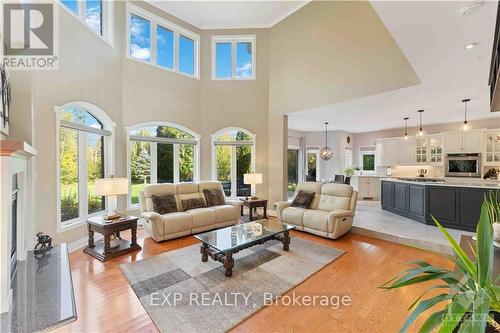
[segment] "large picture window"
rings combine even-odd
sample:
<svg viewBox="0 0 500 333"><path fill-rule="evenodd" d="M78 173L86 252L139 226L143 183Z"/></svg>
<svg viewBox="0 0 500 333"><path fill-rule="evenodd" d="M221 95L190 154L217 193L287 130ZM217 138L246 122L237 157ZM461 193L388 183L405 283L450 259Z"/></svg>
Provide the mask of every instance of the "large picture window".
<svg viewBox="0 0 500 333"><path fill-rule="evenodd" d="M212 36L212 80L219 80L244 79L255 79L255 66L256 62L255 55L256 39L255 35L247 36L227 36Z"/></svg>
<svg viewBox="0 0 500 333"><path fill-rule="evenodd" d="M199 78L199 35L192 32L134 5L127 2L127 56L132 59L142 61L161 68L186 75L190 77Z"/></svg>
<svg viewBox="0 0 500 333"><path fill-rule="evenodd" d="M139 203L139 194L146 184L189 182L198 181L199 141L200 136L187 128L171 123L147 123L128 128L127 132L128 138L128 175L130 182L129 207L137 207Z"/></svg>
<svg viewBox="0 0 500 333"><path fill-rule="evenodd" d="M360 158L359 156L360 164L360 168L363 172L364 173L376 173L375 160L375 151L374 147L360 147Z"/></svg>
<svg viewBox="0 0 500 333"><path fill-rule="evenodd" d="M101 110L92 104L80 102L75 102L56 108L58 127L58 154L57 158L58 192L58 212L59 230L74 224L83 223L87 217L106 212L106 206L105 197L95 195L95 183L97 178L103 178L108 174L112 164L110 160L112 155L110 151L114 125L109 117Z"/></svg>
<svg viewBox="0 0 500 333"><path fill-rule="evenodd" d="M251 194L251 186L243 184L244 174L254 172L255 168L255 134L241 128L225 128L212 135L212 178L221 182L226 196L231 197L243 197Z"/></svg>

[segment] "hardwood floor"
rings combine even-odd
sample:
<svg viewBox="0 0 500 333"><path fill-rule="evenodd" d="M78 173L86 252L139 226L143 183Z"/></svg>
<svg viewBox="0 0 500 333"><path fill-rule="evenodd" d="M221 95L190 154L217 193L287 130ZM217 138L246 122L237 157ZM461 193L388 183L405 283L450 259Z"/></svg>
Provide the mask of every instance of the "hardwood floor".
<svg viewBox="0 0 500 333"><path fill-rule="evenodd" d="M233 332L397 332L408 314L406 310L413 300L425 290L423 286L394 291L384 291L376 288L406 267L402 262L418 259L425 260L449 269L453 267L451 261L436 254L390 242L353 234L348 234L337 240L330 240L300 232L294 231L292 236L301 237L329 246L345 250L347 253L290 291L303 295L350 295L353 304L336 310L324 307L288 306L279 305L266 307L235 327ZM157 243L147 236L144 230L138 232L138 242L143 247L142 251L119 257L105 263L100 262L79 250L70 255L77 304L78 320L70 325L69 331L76 332L157 332L156 328L121 272L119 265L198 243L192 236L182 238L161 243ZM418 321L410 331L415 331L423 321ZM131 235L124 232L123 236L127 238ZM293 252L293 238L290 248Z"/></svg>

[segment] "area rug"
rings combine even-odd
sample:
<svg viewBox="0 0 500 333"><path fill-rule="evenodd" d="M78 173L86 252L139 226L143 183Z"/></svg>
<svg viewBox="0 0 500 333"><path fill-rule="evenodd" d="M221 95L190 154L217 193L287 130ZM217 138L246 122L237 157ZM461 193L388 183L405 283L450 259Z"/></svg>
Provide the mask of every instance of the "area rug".
<svg viewBox="0 0 500 333"><path fill-rule="evenodd" d="M316 272L341 256L345 251L320 245L310 241L295 237L290 242L290 251L285 252L281 243L277 241L272 241L240 251L234 255L235 263L232 277L226 277L222 264L209 258L208 262L201 262L200 245L193 245L128 264L121 265L122 270L132 288L157 327L162 332L224 332L230 329L275 299L303 281Z"/></svg>

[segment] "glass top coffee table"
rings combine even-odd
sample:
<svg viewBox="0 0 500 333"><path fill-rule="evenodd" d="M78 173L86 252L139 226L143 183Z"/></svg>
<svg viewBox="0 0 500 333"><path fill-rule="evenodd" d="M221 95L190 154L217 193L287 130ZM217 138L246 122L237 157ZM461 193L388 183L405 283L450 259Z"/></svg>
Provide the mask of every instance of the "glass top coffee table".
<svg viewBox="0 0 500 333"><path fill-rule="evenodd" d="M288 251L290 242L289 230L294 229L294 226L282 223L276 220L263 219L247 223L240 224L195 235L193 236L202 242L201 249L202 261L207 262L209 256L214 260L222 263L226 270L225 275L231 278L234 265L233 254L252 246L262 244L267 241L275 239L282 242L284 251Z"/></svg>

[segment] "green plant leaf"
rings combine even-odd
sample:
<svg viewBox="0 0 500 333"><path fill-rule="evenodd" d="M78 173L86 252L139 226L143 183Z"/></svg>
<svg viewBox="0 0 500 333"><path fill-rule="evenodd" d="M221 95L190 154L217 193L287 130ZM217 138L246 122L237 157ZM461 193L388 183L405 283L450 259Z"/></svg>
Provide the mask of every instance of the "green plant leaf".
<svg viewBox="0 0 500 333"><path fill-rule="evenodd" d="M441 232L445 237L448 241L452 247L456 255L457 260L460 262L460 266L464 271L469 273L473 278L477 278L477 269L475 265L469 257L464 252L456 241L438 221L431 215L432 218Z"/></svg>
<svg viewBox="0 0 500 333"><path fill-rule="evenodd" d="M465 313L470 307L474 300L475 293L473 291L469 291L464 293L458 294L454 297L452 302L447 306L448 310L446 315L442 322L442 326L440 328L439 333L449 333L453 331L457 325L462 319Z"/></svg>
<svg viewBox="0 0 500 333"><path fill-rule="evenodd" d="M489 219L488 208L488 204L484 201L481 209L481 213L478 225L477 224L476 235L477 239L476 242L477 254L476 258L478 270L478 284L482 287L484 287L486 282L491 276L491 269L493 262L493 233L492 226Z"/></svg>
<svg viewBox="0 0 500 333"><path fill-rule="evenodd" d="M489 301L487 293L485 289L481 289L476 293L475 298L473 303L472 320L472 332L484 333L487 323L487 319L489 315Z"/></svg>
<svg viewBox="0 0 500 333"><path fill-rule="evenodd" d="M442 273L435 273L418 276L401 282L395 282L391 285L386 287L382 287L380 288L387 289L393 289L400 288L405 286L417 284L428 281L435 280L452 279L455 277L455 273L451 272L446 272Z"/></svg>
<svg viewBox="0 0 500 333"><path fill-rule="evenodd" d="M423 296L427 294L430 291L436 289L450 289L450 286L448 285L435 285L430 287L419 296L408 308L408 310L410 310L415 306L418 301L423 298Z"/></svg>
<svg viewBox="0 0 500 333"><path fill-rule="evenodd" d="M446 309L444 310L433 313L427 318L422 326L419 331L421 333L428 333L432 332L432 330L440 324L442 323L443 318L447 311Z"/></svg>
<svg viewBox="0 0 500 333"><path fill-rule="evenodd" d="M419 315L423 312L439 303L449 299L453 298L453 295L445 294L441 294L426 300L422 301L421 301L415 309L406 320L400 330L400 333L403 333L407 331L409 327Z"/></svg>

